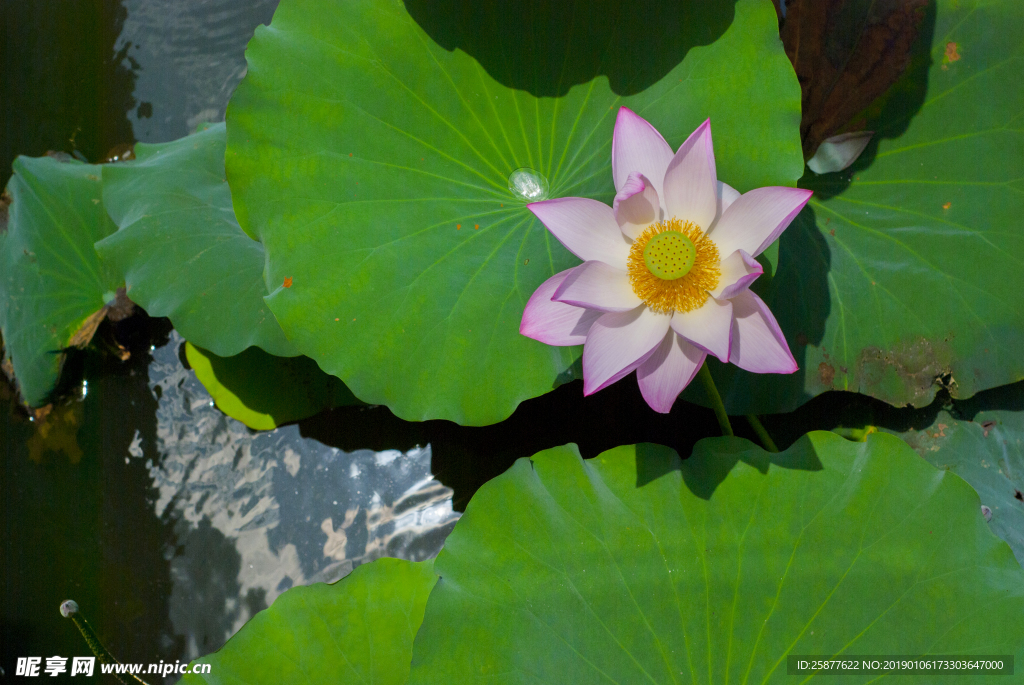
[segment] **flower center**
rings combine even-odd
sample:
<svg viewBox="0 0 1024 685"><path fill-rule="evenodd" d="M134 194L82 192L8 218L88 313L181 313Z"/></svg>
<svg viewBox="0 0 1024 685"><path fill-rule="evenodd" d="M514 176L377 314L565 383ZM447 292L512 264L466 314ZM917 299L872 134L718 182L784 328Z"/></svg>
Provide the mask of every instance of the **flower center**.
<svg viewBox="0 0 1024 685"><path fill-rule="evenodd" d="M674 280L685 276L691 269L695 263L696 253L693 241L685 234L673 231L667 231L655 235L649 240L643 250L644 263L648 270L655 276L664 280Z"/></svg>
<svg viewBox="0 0 1024 685"><path fill-rule="evenodd" d="M719 253L716 245L693 223L673 218L647 227L637 238L631 247L627 267L632 289L652 310L661 313L676 311L688 312L700 308L705 303L709 291L717 287L721 275Z"/></svg>

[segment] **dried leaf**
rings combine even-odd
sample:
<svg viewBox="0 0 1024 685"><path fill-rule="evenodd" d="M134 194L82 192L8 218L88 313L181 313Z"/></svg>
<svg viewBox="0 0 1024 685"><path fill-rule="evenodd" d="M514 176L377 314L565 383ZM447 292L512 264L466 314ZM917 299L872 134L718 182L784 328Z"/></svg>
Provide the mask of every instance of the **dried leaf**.
<svg viewBox="0 0 1024 685"><path fill-rule="evenodd" d="M7 231L9 216L9 207L12 201L11 195L5 190L0 195L0 233L3 233Z"/></svg>
<svg viewBox="0 0 1024 685"><path fill-rule="evenodd" d="M811 159L822 141L839 131L855 116L897 81L910 61L912 45L916 39L928 0L789 0L781 36L802 87L803 110L801 132L805 159Z"/></svg>
<svg viewBox="0 0 1024 685"><path fill-rule="evenodd" d="M81 348L86 346L91 340L103 319L105 318L107 311L105 307L87 317L79 327L69 339L66 347L74 347Z"/></svg>
<svg viewBox="0 0 1024 685"><path fill-rule="evenodd" d="M103 160L104 163L111 163L131 160L135 160L134 144L121 143L114 146L109 150Z"/></svg>
<svg viewBox="0 0 1024 685"><path fill-rule="evenodd" d="M113 302L108 302L105 307L106 313L106 318L113 322L117 322L125 319L134 314L135 309L135 305L128 297L126 293L126 289L123 285L116 290L116 296Z"/></svg>

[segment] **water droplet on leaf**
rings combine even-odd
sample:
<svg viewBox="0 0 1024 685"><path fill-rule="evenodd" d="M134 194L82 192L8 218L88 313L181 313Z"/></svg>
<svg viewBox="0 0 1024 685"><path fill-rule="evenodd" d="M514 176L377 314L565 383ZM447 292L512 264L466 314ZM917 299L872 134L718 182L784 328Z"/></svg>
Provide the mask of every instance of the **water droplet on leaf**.
<svg viewBox="0 0 1024 685"><path fill-rule="evenodd" d="M532 168L523 167L512 172L508 179L508 188L515 195L529 202L534 202L546 199L549 190L547 178Z"/></svg>

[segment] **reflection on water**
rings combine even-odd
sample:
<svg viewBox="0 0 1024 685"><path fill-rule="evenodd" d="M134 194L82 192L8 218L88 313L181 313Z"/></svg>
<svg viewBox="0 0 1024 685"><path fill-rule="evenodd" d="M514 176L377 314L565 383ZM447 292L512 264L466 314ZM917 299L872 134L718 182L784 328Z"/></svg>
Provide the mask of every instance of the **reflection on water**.
<svg viewBox="0 0 1024 685"><path fill-rule="evenodd" d="M257 25L270 23L278 0L125 0L124 5L128 13L114 50L127 49L126 54L136 73L134 97L138 107L127 114L137 140L148 142L163 142L179 138L195 130L199 123L223 121L228 99L246 71L244 50Z"/></svg>
<svg viewBox="0 0 1024 685"><path fill-rule="evenodd" d="M149 370L149 386L158 400L155 450L160 457L146 463L155 488L154 514L165 521L173 521L178 546L170 559L172 588L169 608L173 632L186 638L188 659L215 649L250 617L291 586L339 579L358 564L384 556L420 560L435 556L459 515L452 509L452 491L435 480L430 472L430 446L407 450L345 452L299 435L296 425L258 433L220 412L193 373L182 366L177 349L184 341L173 332L170 344L154 351ZM138 433L129 448L129 458L143 459L149 451Z"/></svg>

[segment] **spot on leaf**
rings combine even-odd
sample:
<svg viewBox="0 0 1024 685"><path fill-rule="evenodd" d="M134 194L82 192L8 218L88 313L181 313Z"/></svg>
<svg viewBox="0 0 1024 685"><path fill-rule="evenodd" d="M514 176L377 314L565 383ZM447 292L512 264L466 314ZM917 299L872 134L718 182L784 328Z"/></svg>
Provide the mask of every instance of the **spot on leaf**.
<svg viewBox="0 0 1024 685"><path fill-rule="evenodd" d="M953 42L947 42L943 59L944 64L960 60L961 56L959 55L957 43Z"/></svg>
<svg viewBox="0 0 1024 685"><path fill-rule="evenodd" d="M292 277L286 277L283 282L283 287L287 288L291 288L293 280Z"/></svg>
<svg viewBox="0 0 1024 685"><path fill-rule="evenodd" d="M835 374L835 368L826 362L821 362L819 365L819 375L822 385L829 387L832 387Z"/></svg>

